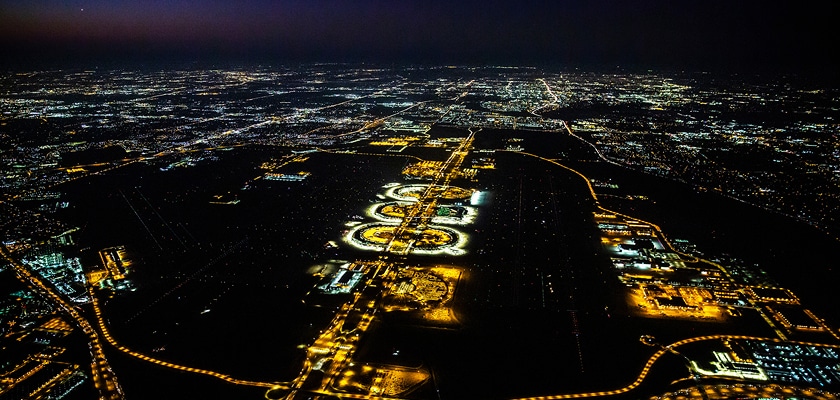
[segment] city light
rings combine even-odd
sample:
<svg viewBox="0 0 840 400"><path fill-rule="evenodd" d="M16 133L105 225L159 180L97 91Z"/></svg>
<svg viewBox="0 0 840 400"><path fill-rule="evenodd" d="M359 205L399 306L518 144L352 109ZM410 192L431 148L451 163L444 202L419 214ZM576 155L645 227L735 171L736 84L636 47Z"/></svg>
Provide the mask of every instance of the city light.
<svg viewBox="0 0 840 400"><path fill-rule="evenodd" d="M53 70L6 74L0 101L0 224L5 293L0 293L1 346L10 359L0 370L0 397L57 398L86 391L104 399L165 396L167 388L144 384L137 372L152 367L164 382L181 379L200 398L217 389L265 392L266 399L331 398L686 398L769 397L834 399L840 380L837 314L822 298L830 294L838 231L837 90L783 77L750 79L691 73L550 71L542 68L489 66L457 67L306 64L298 66L203 70Z"/></svg>

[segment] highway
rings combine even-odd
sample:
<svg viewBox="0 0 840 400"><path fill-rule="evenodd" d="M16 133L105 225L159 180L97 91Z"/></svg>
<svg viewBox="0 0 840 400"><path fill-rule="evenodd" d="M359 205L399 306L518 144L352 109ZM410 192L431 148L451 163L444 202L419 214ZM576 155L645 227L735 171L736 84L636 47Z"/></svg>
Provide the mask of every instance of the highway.
<svg viewBox="0 0 840 400"><path fill-rule="evenodd" d="M330 392L330 385L341 373L356 351L356 344L374 318L377 308L358 305L364 287L371 285L375 279L388 273L392 264L381 261L376 261L376 271L364 283L362 289L357 290L351 301L343 305L330 323L306 350L306 359L299 375L290 385L290 390L285 399L292 400L298 391L305 391L315 393L327 393L338 397L355 398L371 398L370 395L356 395ZM414 204L408 210L396 232L387 245L388 251L405 254L410 251L413 240L407 243L400 243L394 248L395 242L405 235L406 231L423 229L427 225L433 213L440 187L447 187L468 153L475 135L479 131L471 128L468 136L464 139L443 164L433 180ZM316 390L302 389L310 377L313 370L319 370L325 373ZM358 323L352 327L345 326L348 316L355 310L362 313Z"/></svg>
<svg viewBox="0 0 840 400"><path fill-rule="evenodd" d="M78 326L88 338L88 345L91 356L91 372L94 384L101 400L119 400L125 397L116 377L105 356L99 334L87 320L83 317L74 304L65 299L33 273L24 265L12 257L4 245L0 245L0 254L15 271L18 278L36 292L42 295L55 305Z"/></svg>
<svg viewBox="0 0 840 400"><path fill-rule="evenodd" d="M588 177L577 171L555 160L542 157L531 153L516 151L515 153L524 155L536 158L563 168L582 178L586 183L597 208L602 212L614 214L625 218L635 220L650 225L655 231L657 236L660 240L670 251L697 262L701 262L712 266L721 271L731 283L733 280L731 274L725 267L717 263L703 259L678 251L671 243L660 227L654 223L637 218L615 211L607 209L601 206L597 195ZM750 296L746 296L751 306L774 331L780 339L787 339L787 337L781 329ZM832 335L837 336L833 329L827 329ZM744 287L739 290L743 291Z"/></svg>
<svg viewBox="0 0 840 400"><path fill-rule="evenodd" d="M676 342L662 348L652 355L642 369L635 381L624 387L613 390L583 393L552 395L524 398L518 400L545 400L594 397L602 397L626 393L641 385L654 363L663 355L669 352L675 352L675 348L683 345L700 341L731 339L766 341L782 343L789 343L840 348L838 345L817 343L789 341L781 329L762 309L763 308L748 296L750 306L758 312L779 338L770 338L746 336L720 335L704 336L689 338ZM589 179L580 172L552 159L545 158L535 154L519 151L511 151L515 153L536 158L560 167L582 178L586 184L595 203L596 208L602 212L614 214L650 225L667 248L671 251L687 258L713 266L721 271L731 282L731 276L725 267L717 263L680 252L674 248L658 225L605 208L600 205L598 197ZM601 159L612 164L617 164L607 159L595 149ZM572 133L564 120L564 125L569 134L583 140ZM828 332L837 337L836 331L826 326ZM594 148L594 146L585 141L588 144Z"/></svg>
<svg viewBox="0 0 840 400"><path fill-rule="evenodd" d="M298 377L290 382L262 382L239 379L220 372L182 365L154 358L121 345L110 333L105 323L102 310L93 286L88 288L99 331L81 314L73 303L64 299L24 265L15 259L4 246L0 246L0 254L15 271L20 280L51 301L80 328L88 338L91 357L91 375L102 400L117 400L125 397L115 375L104 354L102 342L106 341L117 350L143 361L180 371L209 376L236 385L288 390L286 400L292 400L298 392L329 395L341 398L386 398L336 392L330 386L352 360L359 340L374 319L377 309L360 301L362 290L357 290L350 301L343 305L329 324L306 350L306 358ZM394 244L406 237L409 231L422 229L428 225L440 192L435 189L448 186L468 154L478 129L469 128L469 134L453 151L415 204L407 210L401 223L388 244L388 250L400 254L408 254L414 241ZM593 392L550 395L524 398L519 400L539 400L602 397L624 394L636 389L643 383L656 361L668 353L675 353L678 347L697 342L731 339L788 343L840 348L840 346L817 343L788 341L782 329L761 310L761 306L750 300L752 308L756 309L780 338L727 335L710 335L684 339L662 347L650 356L633 382L621 388ZM526 152L511 151L525 156L533 157L560 167L582 178L587 186L598 210L642 222L651 226L663 243L670 251L717 268L727 277L732 278L724 266L676 251L658 225L602 207L591 181L583 174L557 161ZM375 280L389 272L393 264L379 261L375 265L375 272L361 285L362 289L373 284ZM316 370L324 372L323 378L312 389L311 373ZM361 316L353 326L345 326L351 313ZM575 136L564 121L564 125L569 135ZM598 152L598 156L605 161L616 164L608 160ZM249 128L268 122L262 122L245 128ZM153 158L164 154L159 152ZM835 331L828 329L835 336Z"/></svg>
<svg viewBox="0 0 840 400"><path fill-rule="evenodd" d="M100 333L95 330L92 324L80 314L76 306L64 299L9 254L4 246L0 246L0 253L3 257L15 270L19 278L25 283L57 305L88 337L92 361L91 368L94 385L100 393L100 400L119 400L124 398L123 392L104 354ZM151 357L132 350L120 344L112 337L105 324L100 305L93 287L88 287L89 295L92 300L93 311L96 317L101 335L109 344L118 350L141 360L176 370L210 376L237 385L271 388L287 388L289 384L282 382L261 382L238 379L218 372L181 365Z"/></svg>
<svg viewBox="0 0 840 400"><path fill-rule="evenodd" d="M470 127L469 134L459 145L457 149L453 150L450 156L443 164L435 177L413 205L409 207L401 223L386 246L386 251L404 255L410 252L413 242L400 243L408 230L421 230L426 227L434 214L434 208L437 203L437 196L442 192L438 192L439 188L447 188L452 178L457 172L468 153L474 139L475 134L482 129L474 130Z"/></svg>
<svg viewBox="0 0 840 400"><path fill-rule="evenodd" d="M331 383L338 377L357 349L358 342L373 320L377 309L366 305L359 305L359 301L362 296L363 289L390 271L391 264L381 261L376 261L374 265L376 269L371 275L354 294L352 300L342 305L329 324L306 350L306 358L301 371L298 376L289 386L291 390L285 398L289 400L293 400L296 394L309 379L312 371L317 369L325 373L319 384L318 388L314 390L303 390L307 392L330 394L341 397L360 398L370 398L370 396L355 397L358 395L334 393L329 390ZM362 312L361 316L355 326L344 326L351 312Z"/></svg>
<svg viewBox="0 0 840 400"><path fill-rule="evenodd" d="M368 305L358 306L362 290L373 283L375 279L385 275L390 271L392 264L381 261L376 261L376 270L353 295L353 299L343 305L329 324L306 350L306 358L298 377L290 383L290 392L284 398L292 400L298 391L327 394L344 398L386 398L351 394L330 392L330 385L351 360L356 350L356 344L373 320L377 309ZM398 244L398 250L394 249L394 242L405 236L406 231L420 229L427 226L437 203L437 197L440 193L437 188L448 186L450 181L462 164L472 144L475 134L479 131L471 128L468 136L464 139L443 164L433 180L414 204L408 210L396 232L387 245L388 251L404 254L410 252L412 242ZM321 371L325 374L315 390L302 389L315 369ZM351 312L362 312L358 323L353 327L344 326ZM415 217L421 222L416 224Z"/></svg>
<svg viewBox="0 0 840 400"><path fill-rule="evenodd" d="M636 380L624 387L612 390L580 393L539 396L535 397L520 398L515 400L548 400L599 397L604 397L626 393L640 386L649 373L655 362L664 355L668 353L674 353L677 347L692 343L703 341L732 339L733 340L742 340L765 341L779 343L788 343L806 345L840 348L840 345L830 345L818 343L789 341L779 339L736 335L710 335L689 338L675 342L667 346L663 346L652 355L643 367Z"/></svg>
<svg viewBox="0 0 840 400"><path fill-rule="evenodd" d="M628 167L624 165L611 160L604 156L596 146L577 135L572 132L567 122L565 121L561 121L568 134L573 137L581 141L591 147L595 152L601 160L614 165L626 168Z"/></svg>
<svg viewBox="0 0 840 400"><path fill-rule="evenodd" d="M88 336L92 362L91 369L93 380L102 400L114 400L123 399L124 395L115 375L104 354L102 341L100 335L90 322L82 316L72 303L64 299L22 264L13 258L4 247L0 245L0 253L15 270L21 280L56 304ZM110 333L104 321L102 310L95 292L91 286L89 293L93 301L93 308L101 335L114 348L137 359L176 370L210 376L233 384L259 387L299 389L299 384L305 381L311 367L308 358L300 377L294 383L276 382L261 382L238 379L219 372L177 364L145 355L120 344ZM263 121L259 121L239 129L230 129L152 154L123 159L113 163L88 164L107 168L91 173L81 174L50 186L55 186L71 181L112 171L125 166L174 154L210 149L199 146L203 143L273 123L284 118L272 117ZM332 326L315 343L320 344L330 337L336 338L329 350L332 357L329 378L339 373L345 362L349 360L355 350L355 346L339 345L343 340L354 341L366 330L372 320L376 309L367 309L357 326L352 330L354 336L348 336L348 332L340 330L348 314L346 309L335 317ZM459 159L449 170L455 169L463 160L469 145L462 144L452 157ZM379 123L430 101L420 101L372 123ZM341 106L359 100L352 99L320 108L315 111ZM222 118L224 116L215 116L191 123L192 125ZM392 87L369 94L365 97L383 94L396 88ZM320 388L322 393L330 393L326 390L330 379L325 379ZM360 295L357 294L353 303L347 305L348 310L353 308ZM370 123L363 128L340 136L351 134L369 128ZM367 398L367 396L341 395L350 398ZM465 93L452 99L454 101L462 97ZM242 145L237 144L224 147L237 147Z"/></svg>
<svg viewBox="0 0 840 400"><path fill-rule="evenodd" d="M124 353L144 361L177 370L193 373L205 375L220 379L233 384L239 385L270 388L275 387L287 387L287 383L277 382L262 382L243 380L234 378L228 375L213 371L181 365L147 356L147 355L134 351L120 344L112 337L105 324L99 302L93 287L89 287L89 295L91 295L94 312L97 318L98 326L107 342L112 346Z"/></svg>
<svg viewBox="0 0 840 400"><path fill-rule="evenodd" d="M193 140L189 142L161 150L153 154L136 156L107 163L98 163L57 168L59 170L64 170L83 167L111 165L107 168L91 173L80 173L74 176L53 184L45 186L44 189L49 189L63 184L90 176L102 174L139 162L147 161L174 154L205 150L219 149L244 146L244 144L238 144L214 147L199 146L235 133L242 133L255 128L280 122L292 117L296 112L283 116L271 116L238 129L230 129L210 134ZM313 109L310 111L320 111L355 102L361 99L383 94L399 89L401 85L387 87L367 95ZM205 118L178 126L178 128L184 128L216 120L224 119L227 115L224 114ZM177 93L186 88L180 87L167 92L143 98L139 98L131 101L140 101ZM389 116L378 119L377 121L383 121L429 101L422 101L414 104ZM247 102L262 98L273 96L273 95L259 96L243 100L243 102ZM335 136L343 136L362 131L366 128ZM21 198L22 193L11 197L11 199ZM244 85L247 81L238 84L234 86ZM324 128L313 129L313 132Z"/></svg>
<svg viewBox="0 0 840 400"><path fill-rule="evenodd" d="M542 118L542 116L537 112L545 108L558 106L559 99L545 80L546 79L539 78L538 81L542 82L545 87L548 94L552 97L552 101L538 107L537 107L527 111L535 116Z"/></svg>

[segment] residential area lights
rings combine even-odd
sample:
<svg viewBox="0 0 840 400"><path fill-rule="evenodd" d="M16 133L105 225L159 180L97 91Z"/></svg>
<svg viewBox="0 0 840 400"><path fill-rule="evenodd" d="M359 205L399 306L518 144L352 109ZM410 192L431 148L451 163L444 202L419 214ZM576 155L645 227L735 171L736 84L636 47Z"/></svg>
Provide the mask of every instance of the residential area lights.
<svg viewBox="0 0 840 400"><path fill-rule="evenodd" d="M677 251L657 225L610 210L598 205L598 197L589 179L585 175L558 162L532 154L519 152L525 155L534 157L566 169L584 179L599 211L595 213L596 222L602 222L604 235L602 242L609 246L615 246L615 240L626 243L628 235L650 241L650 249L659 249L675 255L679 264L685 267L685 263L698 263L701 269L710 267L718 271L720 276L725 277L720 282L723 289L732 290L732 278L728 270L719 264ZM611 396L628 392L639 386L644 380L654 362L668 352L673 352L676 347L695 342L713 340L730 340L734 339L793 344L793 343L823 347L840 348L838 345L830 344L790 341L782 331L778 322L768 317L759 301L773 301L786 303L798 302L797 297L785 289L767 288L759 289L764 293L772 293L779 299L768 296L760 300L750 287L734 289L748 294L749 306L758 312L780 338L771 338L731 335L714 335L697 337L681 340L659 349L646 363L637 379L629 385L616 390L532 397L527 400L546 400ZM665 318L690 316L696 318L698 311L710 318L720 315L716 305L701 305L709 300L699 297L700 307L695 308L673 309L668 316L665 310L660 311ZM777 385L764 385L758 390L765 394L790 393L790 388ZM692 373L711 376L719 374L699 368L692 368ZM815 322L824 327L824 320L815 318ZM837 333L830 327L827 331L836 337ZM619 236L614 239L605 232ZM634 250L626 253L639 255ZM671 268L661 268L667 272ZM806 310L807 315L814 316ZM625 261L621 261L622 269Z"/></svg>
<svg viewBox="0 0 840 400"><path fill-rule="evenodd" d="M359 338L368 328L377 311L376 304L361 304L361 291L354 292L352 300L342 306L328 327L307 349L307 358L297 379L289 383L275 382L260 382L238 379L219 372L182 365L153 358L120 345L107 329L96 293L90 286L89 293L101 336L116 349L146 362L186 372L210 376L233 384L269 388L269 392L286 389L290 400L301 389L313 370L320 370L326 373L318 388L304 390L313 393L321 393L350 398L366 398L362 395L334 391L350 384L347 372ZM431 225L436 215L434 205L447 192L449 185L413 185L414 193L422 193L416 197L404 195L401 203L403 218L400 224L381 222L362 224L351 229L346 237L347 242L364 249L386 251L397 248L402 255L410 251L415 254L448 252L461 255L466 244L466 235L451 228ZM92 365L96 385L107 399L120 399L122 393L103 354L99 334L75 309L46 287L22 265L14 260L3 249L3 256L27 281L50 295L79 325L90 338L94 361ZM793 343L782 339L728 335L709 335L681 340L661 348L648 359L635 381L624 387L613 390L532 397L527 399L562 399L612 396L629 392L641 385L655 362L667 353L673 352L677 347L701 341L724 340L748 340ZM659 240L651 248L675 253L686 258L683 262L706 261L676 252L657 225L599 207L596 217L604 219L608 230L619 232L625 226L644 233L643 237ZM359 285L368 286L376 276L385 275L391 267L388 263L376 264L376 272ZM562 167L585 179L596 202L597 198L589 180L583 175L557 162L527 153L522 153ZM406 188L401 185L388 188L388 194L397 198L396 193L405 193ZM352 313L360 314L357 324L351 327L345 325ZM382 202L370 208L368 215L374 217L381 208ZM371 395L378 395L381 389L374 385L370 389ZM710 373L698 367L692 371L700 375ZM641 252L633 250L623 256L636 257ZM442 169L453 168L452 163L444 163ZM720 266L721 276L727 276L726 270ZM105 264L113 264L113 259L106 257ZM718 267L715 263L705 262L708 267ZM813 344L814 345L840 348L835 345ZM452 155L462 160L464 155ZM768 318L771 327L778 329ZM625 238L621 243L629 243Z"/></svg>
<svg viewBox="0 0 840 400"><path fill-rule="evenodd" d="M654 75L565 73L550 76L512 75L468 81L452 78L414 82L403 76L379 78L349 72L326 91L322 78L330 73L301 73L286 83L284 73L258 71L231 73L172 73L169 80L125 71L121 82L146 81L124 85L96 72L55 76L41 95L38 82L16 77L7 80L29 91L0 99L4 107L3 126L21 118L56 128L55 137L74 136L70 142L34 143L7 133L13 144L0 152L3 192L14 202L59 200L58 186L124 168L154 166L155 173L169 174L207 162L222 150L250 150L259 145L291 153L265 165L257 180L275 185L310 184L319 174L287 170L288 163L324 156L403 157L402 175L409 183L388 185L363 216L352 222L343 242L356 249L382 253L377 261L349 261L326 283L313 289L349 299L337 308L328 326L304 346L306 355L297 378L289 382L259 382L156 358L128 348L112 335L99 300L107 278L124 282L130 263L121 247L106 248L100 252L101 268L87 281L90 304L77 304L22 258L16 261L12 245L26 250L27 242L0 245L0 252L20 280L39 293L82 332L89 344L91 377L101 399L116 400L125 397L104 353L104 343L140 361L233 384L267 389L266 398L296 398L301 392L340 398L389 398L402 395L394 381L427 382L429 369L354 363L360 340L380 313L413 312L441 327L458 322L448 305L462 272L457 268L405 265L385 259L413 255L459 256L467 253L468 228L480 213L482 192L468 188L478 169L495 169L495 159L472 161L472 168L463 167L480 129L529 130L536 134L580 141L592 160L682 182L806 222L825 232L836 226L837 190L829 185L838 170L832 132L834 107L815 92L772 84L766 93L756 94L751 87L703 89L700 85ZM599 398L624 394L640 388L658 359L701 342L712 343L734 340L840 348L832 344L787 340L804 331L839 338L837 330L802 305L791 291L774 285L741 283L731 265L686 250L653 223L603 207L593 180L563 163L566 149L543 153L520 138L497 149L489 147L478 151L534 159L582 178L588 188L602 246L632 314L645 318L724 322L749 309L775 338L731 335L707 335L680 340L656 349L631 383L609 390L540 396L527 399ZM693 387L673 397L740 396L834 398L816 389L801 389L769 383L766 371L750 375L691 361L689 378L722 377L763 381L755 384L711 384ZM809 116L807 122L741 123L728 115L742 108L772 114L768 104ZM572 123L550 116L566 105L573 109L599 107L631 108L639 113L581 118ZM107 162L82 162L59 165L60 156L104 148L122 147L127 154ZM731 160L761 152L769 165L747 170ZM438 138L431 126L469 130L465 138ZM431 154L450 154L445 160L424 160L410 153L425 142ZM235 89L243 97L235 112L228 111L222 91ZM211 89L188 86L197 77L217 84ZM138 133L114 139L107 134L117 129ZM715 353L720 363L729 362L728 353ZM82 95L103 101L77 100ZM179 107L195 111L179 115ZM235 204L239 199L211 204ZM153 121L152 128L136 121ZM127 93L144 93L132 99Z"/></svg>
<svg viewBox="0 0 840 400"><path fill-rule="evenodd" d="M101 399L116 400L123 399L124 395L115 375L106 358L99 335L89 322L83 317L74 304L69 302L44 283L27 268L11 256L4 245L0 245L0 254L15 270L19 279L26 283L35 290L43 294L56 305L81 328L82 332L88 337L92 361L91 370L95 387L99 391Z"/></svg>

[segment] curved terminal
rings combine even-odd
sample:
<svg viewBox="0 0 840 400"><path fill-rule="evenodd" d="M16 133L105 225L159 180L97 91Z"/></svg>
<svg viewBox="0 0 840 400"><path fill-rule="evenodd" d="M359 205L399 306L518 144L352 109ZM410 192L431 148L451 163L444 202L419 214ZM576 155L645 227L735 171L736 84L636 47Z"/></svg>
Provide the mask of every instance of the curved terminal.
<svg viewBox="0 0 840 400"><path fill-rule="evenodd" d="M408 185L402 185L389 187L385 194L388 197L398 200L415 202L424 195L427 190L430 190L429 196L445 200L465 200L470 199L475 191L471 189L466 189L453 186L446 186L436 185L429 188L429 185L421 184L412 184Z"/></svg>
<svg viewBox="0 0 840 400"><path fill-rule="evenodd" d="M434 208L431 222L435 224L454 225L466 225L475 221L477 215L477 211L475 207L460 205L436 205ZM410 210L416 203L404 201L391 201L393 202L376 203L370 206L367 211L367 215L379 221L395 223L399 223L409 214Z"/></svg>
<svg viewBox="0 0 840 400"><path fill-rule="evenodd" d="M440 226L431 226L424 228L403 229L400 234L400 225L377 222L357 225L345 235L345 242L359 249L375 251L398 251L398 249L408 249L408 252L416 254L443 254L460 255L465 253L464 248L467 242L467 235L454 229Z"/></svg>

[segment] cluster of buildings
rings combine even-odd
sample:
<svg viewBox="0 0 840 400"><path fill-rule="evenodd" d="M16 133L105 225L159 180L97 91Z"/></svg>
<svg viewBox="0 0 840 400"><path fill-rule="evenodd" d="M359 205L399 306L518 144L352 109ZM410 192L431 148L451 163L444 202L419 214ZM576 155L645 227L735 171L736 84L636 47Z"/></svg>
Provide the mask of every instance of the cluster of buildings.
<svg viewBox="0 0 840 400"><path fill-rule="evenodd" d="M179 155L174 149L214 148L241 143L298 147L327 146L368 138L379 141L379 129L419 136L433 124L467 127L564 131L563 117L609 159L649 173L687 182L703 190L715 191L805 221L827 231L838 231L836 217L828 211L840 205L837 181L840 162L836 132L838 111L835 92L780 80L759 85L738 81L719 82L703 75L605 74L574 72L548 73L528 68L506 69L502 75L472 68L465 76L442 76L433 68L425 72L413 68L411 80L393 70L313 65L295 69L235 71L208 70L147 73L124 71L43 72L6 78L8 91L0 97L1 119L0 189L21 198L41 198L59 195L48 187L108 167L113 164L63 165L67 154L112 147L124 149L133 159L161 159L161 168L168 169L198 163L204 155ZM410 142L381 142L397 151Z"/></svg>
<svg viewBox="0 0 840 400"><path fill-rule="evenodd" d="M595 214L603 246L610 258L616 275L626 288L626 298L632 313L645 317L711 320L724 321L730 318L741 316L741 310L753 310L765 316L770 324L782 337L807 337L811 334L836 335L824 320L802 305L796 295L788 289L779 287L763 280L752 279L748 274L744 276L747 269L707 260L679 251L671 245L655 225L618 214L604 211ZM682 239L678 247L691 248Z"/></svg>
<svg viewBox="0 0 840 400"><path fill-rule="evenodd" d="M557 92L569 94L565 100L570 107L599 110L570 122L572 129L594 143L603 155L609 159L647 173L689 183L699 190L714 192L750 203L813 225L836 236L839 229L837 216L824 211L840 206L840 193L836 190L840 168L840 155L836 133L840 109L837 105L836 90L813 87L803 83L794 83L780 78L759 84L742 81L717 82L704 76L614 75L573 74L556 81Z"/></svg>
<svg viewBox="0 0 840 400"><path fill-rule="evenodd" d="M816 388L830 388L840 384L840 371L837 367L840 356L837 348L786 342L774 342L745 339L741 340L724 340L725 351L713 351L714 360L707 362L692 362L693 369L702 376L747 379L754 381L769 381L792 385L799 385Z"/></svg>
<svg viewBox="0 0 840 400"><path fill-rule="evenodd" d="M90 384L90 372L85 364L78 361L78 350L87 347L74 335L80 328L40 293L23 288L6 293L0 293L0 349L4 355L0 361L0 399L36 398L43 399L61 399L71 395L76 396L93 388ZM68 246L72 245L72 235L66 234L42 243L20 248L22 265L38 277L50 290L79 307L91 302L88 289L91 285L114 290L133 290L133 285L126 277L130 272L131 263L123 246L102 249L99 253L101 264L96 262L83 263L81 257L68 255Z"/></svg>

